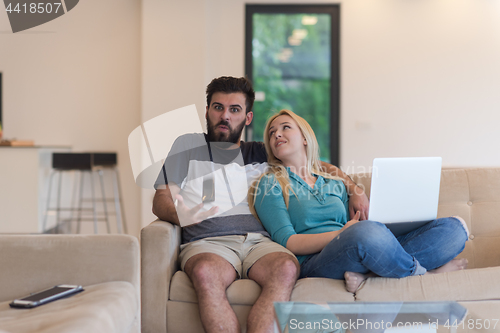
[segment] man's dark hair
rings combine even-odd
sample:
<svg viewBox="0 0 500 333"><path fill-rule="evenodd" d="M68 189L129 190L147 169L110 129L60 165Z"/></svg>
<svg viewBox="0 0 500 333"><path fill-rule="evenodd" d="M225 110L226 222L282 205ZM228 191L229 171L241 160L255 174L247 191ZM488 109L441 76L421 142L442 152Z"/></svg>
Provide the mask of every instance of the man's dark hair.
<svg viewBox="0 0 500 333"><path fill-rule="evenodd" d="M207 97L207 106L211 107L210 106L211 100L214 93L220 92L229 94L230 93L243 93L246 97L246 114L252 110L255 98L255 93L253 89L251 81L244 77L237 78L233 77L224 76L217 78L213 79L207 87L206 91Z"/></svg>

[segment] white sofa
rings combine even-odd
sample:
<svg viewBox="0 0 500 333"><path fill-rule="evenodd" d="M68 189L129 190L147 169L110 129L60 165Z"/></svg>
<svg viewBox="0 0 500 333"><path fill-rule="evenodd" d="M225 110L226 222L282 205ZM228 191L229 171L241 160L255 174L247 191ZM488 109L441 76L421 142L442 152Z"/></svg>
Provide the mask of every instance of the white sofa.
<svg viewBox="0 0 500 333"><path fill-rule="evenodd" d="M442 170L438 217L458 215L464 218L470 230L470 239L460 256L468 259L469 265L467 270L441 274L410 277L401 279L371 278L354 294L346 291L344 281L321 278L307 278L298 280L291 296L292 301L333 302L417 301L430 301L451 300L458 301L469 310L467 320L487 320L500 319L500 210L500 168L479 168ZM203 332L199 315L197 298L191 282L185 273L179 270L178 258L180 239L180 228L169 223L157 220L142 230L141 238L142 278L142 333ZM250 280L237 280L227 289L227 296L242 326L244 333L248 312L260 293L259 285ZM354 181L364 187L368 196L370 192L370 177L363 175L353 175ZM500 332L500 321L495 329L487 332Z"/></svg>

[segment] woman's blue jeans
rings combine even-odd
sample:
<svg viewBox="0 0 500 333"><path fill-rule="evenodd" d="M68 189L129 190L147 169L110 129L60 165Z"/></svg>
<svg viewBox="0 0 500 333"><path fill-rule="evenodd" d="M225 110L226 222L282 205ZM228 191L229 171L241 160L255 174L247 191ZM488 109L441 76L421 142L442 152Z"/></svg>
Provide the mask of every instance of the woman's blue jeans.
<svg viewBox="0 0 500 333"><path fill-rule="evenodd" d="M349 271L365 274L371 272L383 277L400 278L412 275L422 275L428 270L432 270L445 264L454 258L464 249L467 238L467 233L459 220L453 217L436 219L417 229L396 238L388 228L382 223L370 221L361 221L348 228L331 241L321 252L313 255L301 264L301 272L300 277L324 277L336 279L344 279L344 272Z"/></svg>

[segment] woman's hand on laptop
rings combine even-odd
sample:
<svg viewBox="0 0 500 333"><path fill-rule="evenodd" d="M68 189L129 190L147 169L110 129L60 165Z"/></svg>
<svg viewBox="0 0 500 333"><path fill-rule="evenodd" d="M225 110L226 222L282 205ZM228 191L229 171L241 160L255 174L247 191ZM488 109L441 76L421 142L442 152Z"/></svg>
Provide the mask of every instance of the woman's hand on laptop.
<svg viewBox="0 0 500 333"><path fill-rule="evenodd" d="M369 201L364 191L360 187L356 186L354 192L353 190L349 198L349 204L350 218L353 219L358 212L360 214L357 220L367 220L368 218L369 205Z"/></svg>

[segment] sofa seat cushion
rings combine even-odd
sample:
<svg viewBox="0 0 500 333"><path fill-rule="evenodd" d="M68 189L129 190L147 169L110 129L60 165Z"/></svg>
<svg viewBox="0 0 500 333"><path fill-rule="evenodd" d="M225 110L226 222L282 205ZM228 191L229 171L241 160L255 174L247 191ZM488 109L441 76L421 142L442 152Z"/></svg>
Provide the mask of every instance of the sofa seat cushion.
<svg viewBox="0 0 500 333"><path fill-rule="evenodd" d="M356 293L356 301L362 301L366 302L375 301L444 301L448 300L463 301L469 301L496 300L500 299L500 285L496 282L500 273L500 267L493 267L489 268L481 268L471 269L439 274L428 274L421 276L413 276L400 279L382 278L368 278L365 283Z"/></svg>
<svg viewBox="0 0 500 333"><path fill-rule="evenodd" d="M298 280L292 292L291 301L316 302L355 302L354 295L346 290L344 280L339 280L323 278L304 278Z"/></svg>
<svg viewBox="0 0 500 333"><path fill-rule="evenodd" d="M128 282L119 281L117 282L108 282L84 287L84 291L68 298L59 300L31 309L14 309L9 306L10 301L0 302L0 328L6 332L13 333L35 332L40 333L55 333L66 332L70 333L129 332L134 325L139 308L139 302L134 286ZM23 298L26 295L18 295Z"/></svg>
<svg viewBox="0 0 500 333"><path fill-rule="evenodd" d="M354 294L346 292L344 280L338 280L319 278L306 278L298 280L293 290L291 298L292 301L326 302L330 301L347 302L354 301ZM247 279L240 279L233 282L226 292L230 304L235 305L253 305L260 295L261 287L254 281ZM182 271L177 271L172 278L170 289L170 300L175 301L197 303L197 297L191 281L187 275Z"/></svg>
<svg viewBox="0 0 500 333"><path fill-rule="evenodd" d="M252 280L246 279L238 279L231 284L227 290L226 294L230 304L237 305L253 305L261 293L261 288L257 283ZM187 274L182 271L177 271L172 278L170 288L170 301L176 301L197 303L198 301L193 285Z"/></svg>

